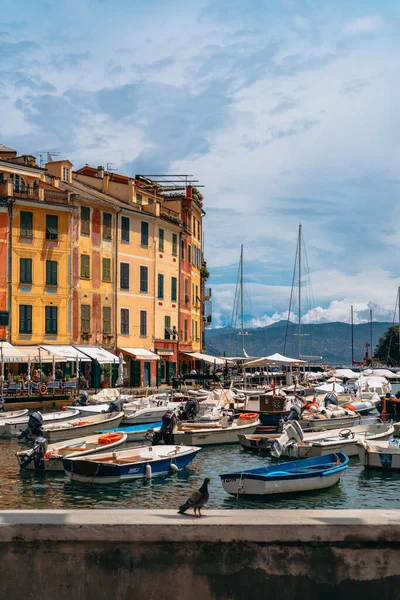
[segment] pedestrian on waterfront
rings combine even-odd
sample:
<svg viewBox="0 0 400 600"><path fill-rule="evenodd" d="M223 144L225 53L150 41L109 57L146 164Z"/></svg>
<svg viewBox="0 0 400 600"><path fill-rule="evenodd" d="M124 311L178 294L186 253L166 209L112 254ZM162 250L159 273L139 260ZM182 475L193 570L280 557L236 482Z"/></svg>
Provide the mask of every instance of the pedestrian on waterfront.
<svg viewBox="0 0 400 600"><path fill-rule="evenodd" d="M64 376L63 372L59 366L56 370L56 380L62 380Z"/></svg>

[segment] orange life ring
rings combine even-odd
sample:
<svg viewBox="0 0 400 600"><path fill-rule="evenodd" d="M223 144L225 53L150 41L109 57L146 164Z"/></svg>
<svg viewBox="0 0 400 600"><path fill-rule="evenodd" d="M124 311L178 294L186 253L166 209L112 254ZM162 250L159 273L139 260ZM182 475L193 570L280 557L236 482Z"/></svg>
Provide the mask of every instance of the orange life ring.
<svg viewBox="0 0 400 600"><path fill-rule="evenodd" d="M307 403L305 407L306 410L308 410L312 407L315 407L317 409L319 408L318 404L317 404L313 402L309 403Z"/></svg>
<svg viewBox="0 0 400 600"><path fill-rule="evenodd" d="M41 383L41 385L39 387L39 392L42 396L43 395L47 393L47 389L48 389L46 384L45 383Z"/></svg>
<svg viewBox="0 0 400 600"><path fill-rule="evenodd" d="M355 408L354 405L351 404L347 404L343 406L343 409L347 410L351 410L352 411L357 412L356 406Z"/></svg>
<svg viewBox="0 0 400 600"><path fill-rule="evenodd" d="M88 425L91 423L88 421L75 421L77 422L73 422L72 425L73 427L80 426Z"/></svg>
<svg viewBox="0 0 400 600"><path fill-rule="evenodd" d="M60 452L56 449L55 450L47 451L45 454L44 458L47 459L53 458L57 458L61 456Z"/></svg>
<svg viewBox="0 0 400 600"><path fill-rule="evenodd" d="M242 413L239 418L239 419L244 420L254 420L259 418L259 414L257 413Z"/></svg>
<svg viewBox="0 0 400 600"><path fill-rule="evenodd" d="M98 443L101 444L110 444L119 441L123 438L123 434L121 433L106 433L108 434L104 434L98 438Z"/></svg>

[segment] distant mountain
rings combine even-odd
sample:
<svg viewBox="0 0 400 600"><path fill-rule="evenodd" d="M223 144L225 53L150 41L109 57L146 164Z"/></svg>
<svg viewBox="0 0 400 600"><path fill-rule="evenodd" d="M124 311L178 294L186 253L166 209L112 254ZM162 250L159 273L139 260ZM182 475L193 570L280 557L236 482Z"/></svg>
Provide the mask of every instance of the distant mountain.
<svg viewBox="0 0 400 600"><path fill-rule="evenodd" d="M302 325L301 350L303 356L322 356L322 363L337 364L351 364L351 326L345 323L335 322L316 325ZM244 346L248 356L265 356L276 352L283 353L284 349L285 338L287 334L286 356L298 357L298 344L297 325L290 322L288 327L286 321L281 321L266 327L250 329L245 328ZM239 331L232 331L230 327L206 330L206 351L212 355L224 354L228 356L241 356L242 339ZM370 323L365 323L354 326L354 357L355 361L361 361L365 354L365 342L370 343ZM380 337L393 323L373 322L372 327L372 346L374 350Z"/></svg>

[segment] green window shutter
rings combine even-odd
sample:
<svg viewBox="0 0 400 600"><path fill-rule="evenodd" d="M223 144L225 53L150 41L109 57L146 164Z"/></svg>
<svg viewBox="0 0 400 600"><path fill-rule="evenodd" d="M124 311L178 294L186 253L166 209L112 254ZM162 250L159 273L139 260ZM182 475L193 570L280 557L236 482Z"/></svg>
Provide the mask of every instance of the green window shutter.
<svg viewBox="0 0 400 600"><path fill-rule="evenodd" d="M171 301L176 301L177 299L177 279L176 277L172 277L171 280Z"/></svg>
<svg viewBox="0 0 400 600"><path fill-rule="evenodd" d="M143 292L148 292L148 267L142 266L140 266L140 291Z"/></svg>
<svg viewBox="0 0 400 600"><path fill-rule="evenodd" d="M24 211L20 211L20 235L23 237L33 237L33 213Z"/></svg>
<svg viewBox="0 0 400 600"><path fill-rule="evenodd" d="M140 310L140 336L142 337L146 337L147 335L147 311Z"/></svg>
<svg viewBox="0 0 400 600"><path fill-rule="evenodd" d="M129 310L127 309L121 309L121 334L124 335L128 335L129 333Z"/></svg>
<svg viewBox="0 0 400 600"><path fill-rule="evenodd" d="M19 305L19 332L23 334L32 334L32 305Z"/></svg>
<svg viewBox="0 0 400 600"><path fill-rule="evenodd" d="M103 307L103 334L107 334L111 333L111 307Z"/></svg>
<svg viewBox="0 0 400 600"><path fill-rule="evenodd" d="M146 247L148 246L149 236L149 224L146 222L141 222L141 245Z"/></svg>
<svg viewBox="0 0 400 600"><path fill-rule="evenodd" d="M90 305L81 305L81 331L84 333L89 333L90 331L90 313L91 309Z"/></svg>
<svg viewBox="0 0 400 600"><path fill-rule="evenodd" d="M178 237L176 233L173 233L172 236L172 253L175 257L177 255L178 245Z"/></svg>
<svg viewBox="0 0 400 600"><path fill-rule="evenodd" d="M58 226L58 216L54 215L46 215L46 239L51 240L58 240L59 233Z"/></svg>
<svg viewBox="0 0 400 600"><path fill-rule="evenodd" d="M58 285L58 265L57 261L52 261L48 260L47 262L46 260L46 285L50 285L54 286Z"/></svg>
<svg viewBox="0 0 400 600"><path fill-rule="evenodd" d="M81 258L81 277L84 278L89 279L90 277L90 257L87 255L83 255L82 253Z"/></svg>
<svg viewBox="0 0 400 600"><path fill-rule="evenodd" d="M102 258L102 268L103 266L102 273L102 277L103 281L107 281L107 282L111 281L111 259L106 258Z"/></svg>
<svg viewBox="0 0 400 600"><path fill-rule="evenodd" d="M121 241L124 241L129 242L130 238L130 219L127 217L122 216L121 219Z"/></svg>
<svg viewBox="0 0 400 600"><path fill-rule="evenodd" d="M90 208L88 207L82 206L81 209L81 234L90 235Z"/></svg>
<svg viewBox="0 0 400 600"><path fill-rule="evenodd" d="M158 274L158 298L162 299L163 297L164 299L164 275L160 274Z"/></svg>
<svg viewBox="0 0 400 600"><path fill-rule="evenodd" d="M32 259L26 258L20 258L20 283L31 284L32 282Z"/></svg>
<svg viewBox="0 0 400 600"><path fill-rule="evenodd" d="M45 334L57 334L58 325L57 321L58 311L57 307L51 306L45 306Z"/></svg>
<svg viewBox="0 0 400 600"><path fill-rule="evenodd" d="M164 229L159 229L159 250L160 252L164 252Z"/></svg>
<svg viewBox="0 0 400 600"><path fill-rule="evenodd" d="M187 255L188 263L191 264L191 245L188 245L187 250Z"/></svg>
<svg viewBox="0 0 400 600"><path fill-rule="evenodd" d="M109 213L103 213L103 239L107 240L111 240L112 238L112 215Z"/></svg>
<svg viewBox="0 0 400 600"><path fill-rule="evenodd" d="M129 290L130 285L129 277L129 273L130 267L129 263L120 263L120 289Z"/></svg>

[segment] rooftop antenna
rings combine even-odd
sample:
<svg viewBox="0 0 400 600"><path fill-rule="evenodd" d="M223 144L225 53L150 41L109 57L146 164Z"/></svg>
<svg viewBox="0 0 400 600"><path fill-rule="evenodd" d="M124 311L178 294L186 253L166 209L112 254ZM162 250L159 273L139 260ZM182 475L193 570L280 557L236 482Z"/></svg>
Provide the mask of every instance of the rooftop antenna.
<svg viewBox="0 0 400 600"><path fill-rule="evenodd" d="M56 157L60 155L60 152L57 150L53 151L37 151L35 155L39 158L39 166L41 167L47 162L53 162L53 157Z"/></svg>
<svg viewBox="0 0 400 600"><path fill-rule="evenodd" d="M47 154L47 162L53 162L53 157L57 157L60 156L60 152L58 151L51 151L53 152L48 151Z"/></svg>
<svg viewBox="0 0 400 600"><path fill-rule="evenodd" d="M119 170L115 168L114 163L110 162L107 162L106 165L106 171L117 171Z"/></svg>

